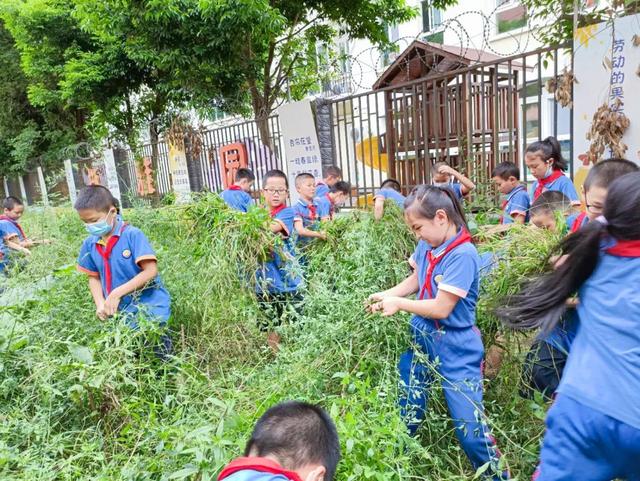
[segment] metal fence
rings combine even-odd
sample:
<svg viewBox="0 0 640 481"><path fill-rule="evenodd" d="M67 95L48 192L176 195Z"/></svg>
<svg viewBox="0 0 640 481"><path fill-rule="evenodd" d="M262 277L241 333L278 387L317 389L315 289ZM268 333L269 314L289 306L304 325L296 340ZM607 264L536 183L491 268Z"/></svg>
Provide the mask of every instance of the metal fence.
<svg viewBox="0 0 640 481"><path fill-rule="evenodd" d="M265 146L261 140L257 121L247 121L213 129L200 131L195 137L191 136L186 139L185 146L190 184L193 191L218 191L223 189L223 183L220 160L220 147L233 143L239 142L244 144L248 153L249 168L255 173L258 184L267 170L283 168L284 148L277 115L267 119L270 147ZM142 156L152 159L155 169L156 191L161 195L171 192L169 153L168 145L164 140L154 144L143 145ZM127 171L130 189L137 185L139 170L131 150L126 151Z"/></svg>
<svg viewBox="0 0 640 481"><path fill-rule="evenodd" d="M406 192L417 184L430 182L432 164L443 159L481 185L488 185L492 168L500 161L510 160L520 165L524 182L532 181L524 165L522 153L528 143L552 135L558 138L570 165L570 174L573 178L572 110L561 106L545 87L547 79L557 76L564 67L570 67L572 59L569 50L544 48L535 51L484 63L479 63L451 72L441 73L433 72L418 80L365 93L318 99L315 106L323 165L337 165L343 170L343 178L355 187L357 194L351 201L351 205L365 202L387 177L397 178ZM268 148L262 141L257 121L245 121L199 132L185 142L190 185L193 191L220 191L223 187L219 147L238 142L245 144L250 167L255 172L259 186L265 171L276 168L285 170L284 147L279 121L277 115L268 118ZM156 143L143 145L142 154L154 167L155 189L162 196L172 191L168 145L162 140ZM115 157L122 193L129 198L138 196L140 168L130 150L115 150ZM23 176L29 202L39 201L35 177ZM20 196L22 188L15 179L6 179L9 193ZM78 178L75 185L84 186L87 180ZM82 169L77 169L76 177L80 177Z"/></svg>
<svg viewBox="0 0 640 481"><path fill-rule="evenodd" d="M545 88L546 80L557 75L563 67L570 66L571 58L560 49L546 48L486 63L481 63L451 72L431 75L402 85L336 99L330 99L333 136L333 163L342 168L344 178L357 186L359 195L370 195L388 177L397 178L406 192L418 184L431 182L431 167L435 162L444 161L466 173L475 182L487 185L493 168L499 162L509 160L519 165L525 182L533 180L525 168L522 152L530 142L552 135L559 139L566 157L572 159L571 133L573 129L571 108L563 108ZM573 165L571 161L569 174L573 177Z"/></svg>

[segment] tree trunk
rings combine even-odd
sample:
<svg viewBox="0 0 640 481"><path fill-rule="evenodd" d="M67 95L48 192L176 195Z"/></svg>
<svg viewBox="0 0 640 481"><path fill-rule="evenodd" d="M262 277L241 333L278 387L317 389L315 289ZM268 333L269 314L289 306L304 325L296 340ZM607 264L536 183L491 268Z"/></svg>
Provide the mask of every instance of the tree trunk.
<svg viewBox="0 0 640 481"><path fill-rule="evenodd" d="M260 92L254 80L249 81L253 110L260 137L261 142L273 152L273 144L269 124L269 117L272 105L270 105L268 100L264 94Z"/></svg>

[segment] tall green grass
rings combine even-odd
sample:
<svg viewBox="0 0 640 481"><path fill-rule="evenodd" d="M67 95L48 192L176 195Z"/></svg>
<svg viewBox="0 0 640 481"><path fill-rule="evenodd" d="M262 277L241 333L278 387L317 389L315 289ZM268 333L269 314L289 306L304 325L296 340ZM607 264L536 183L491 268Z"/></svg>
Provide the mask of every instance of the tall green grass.
<svg viewBox="0 0 640 481"><path fill-rule="evenodd" d="M174 362L162 365L145 345L154 328L146 325L136 334L112 321L98 321L85 278L71 267L85 233L71 209L51 209L28 215L24 227L34 236L55 238L54 245L37 248L26 266L3 282L5 289L0 301L0 479L39 480L211 480L228 460L240 454L254 421L274 402L295 398L323 404L337 422L343 453L338 480L470 479L475 475L455 438L440 391L434 389L429 416L417 440L407 436L396 406L396 360L409 344L407 314L382 319L363 310L367 295L395 284L409 273L407 259L416 244L396 209L389 209L382 222L375 222L368 213L354 212L341 217L327 227L329 241L315 244L310 253L303 312L296 322L281 327L282 351L274 357L256 326L261 314L251 289L251 277L260 259L277 246L268 232L268 214L257 209L244 216L228 210L216 195L205 195L192 205L131 209L123 215L146 233L157 251L162 277L173 298L172 332L176 349ZM543 406L518 398L520 340L513 338L500 375L486 385L487 413L507 462L518 479L526 479L533 471L542 427ZM551 241L518 231L506 240L494 240L491 249L506 250L512 261L500 267L485 285L485 299L479 311L479 323L492 339L497 328L490 306L525 277L540 270Z"/></svg>

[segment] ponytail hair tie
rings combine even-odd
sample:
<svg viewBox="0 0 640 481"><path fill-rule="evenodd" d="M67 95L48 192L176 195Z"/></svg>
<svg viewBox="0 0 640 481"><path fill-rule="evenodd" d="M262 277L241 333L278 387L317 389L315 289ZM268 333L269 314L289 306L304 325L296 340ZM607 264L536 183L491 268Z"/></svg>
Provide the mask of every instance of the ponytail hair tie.
<svg viewBox="0 0 640 481"><path fill-rule="evenodd" d="M609 223L606 218L602 215L601 215L595 219L596 221L600 223L604 226L607 226Z"/></svg>

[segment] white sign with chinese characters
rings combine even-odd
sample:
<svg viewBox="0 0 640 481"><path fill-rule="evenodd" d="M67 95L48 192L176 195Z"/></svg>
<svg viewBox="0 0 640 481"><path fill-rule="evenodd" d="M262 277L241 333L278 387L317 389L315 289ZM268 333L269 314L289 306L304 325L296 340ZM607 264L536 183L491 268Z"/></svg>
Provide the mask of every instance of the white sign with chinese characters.
<svg viewBox="0 0 640 481"><path fill-rule="evenodd" d="M187 164L186 154L183 148L179 148L170 143L169 146L169 164L173 188L176 198L176 203L186 203L190 201L191 197L191 190Z"/></svg>
<svg viewBox="0 0 640 481"><path fill-rule="evenodd" d="M289 182L292 206L297 201L298 197L294 182L296 176L302 173L311 173L318 181L322 177L322 168L318 138L309 100L304 100L298 102L288 103L278 109L279 119L285 146L287 173Z"/></svg>
<svg viewBox="0 0 640 481"><path fill-rule="evenodd" d="M586 157L590 143L585 134L590 130L593 116L598 107L605 103L623 112L630 120L630 126L622 140L628 147L626 158L640 164L640 101L635 97L640 90L640 77L635 73L640 65L640 46L634 46L634 35L640 35L640 15L632 15L613 20L613 24L603 23L584 27L577 30L574 45L574 73L578 83L574 85L574 133L575 171L586 165ZM612 153L607 149L604 154L605 158L610 157Z"/></svg>
<svg viewBox="0 0 640 481"><path fill-rule="evenodd" d="M103 152L104 165L107 187L111 192L114 197L117 198L120 203L122 202L120 188L118 178L113 150L111 149L105 149Z"/></svg>
<svg viewBox="0 0 640 481"><path fill-rule="evenodd" d="M70 200L72 205L74 205L76 201L77 197L77 193L71 160L66 158L64 161L65 174L68 187Z"/></svg>

